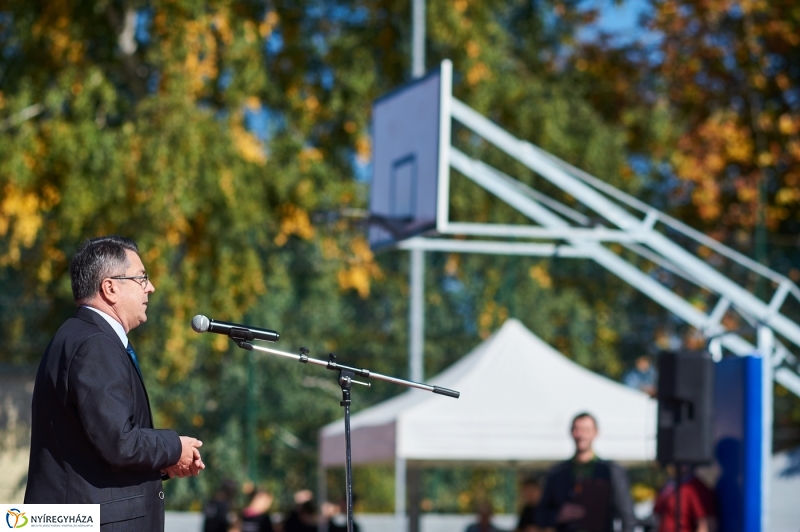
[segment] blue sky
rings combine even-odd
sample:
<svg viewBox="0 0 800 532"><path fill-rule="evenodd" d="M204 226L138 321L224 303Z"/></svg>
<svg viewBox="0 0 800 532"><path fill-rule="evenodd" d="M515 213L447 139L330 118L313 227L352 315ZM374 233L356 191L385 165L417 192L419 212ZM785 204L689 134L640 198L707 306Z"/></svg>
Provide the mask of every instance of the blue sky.
<svg viewBox="0 0 800 532"><path fill-rule="evenodd" d="M615 34L620 41L628 41L632 39L640 39L647 36L638 26L638 19L640 15L650 9L648 0L625 0L618 2L611 0L587 0L584 5L588 8L597 8L601 14L595 25L598 30ZM581 32L579 39L584 40L591 40L596 33L590 30Z"/></svg>

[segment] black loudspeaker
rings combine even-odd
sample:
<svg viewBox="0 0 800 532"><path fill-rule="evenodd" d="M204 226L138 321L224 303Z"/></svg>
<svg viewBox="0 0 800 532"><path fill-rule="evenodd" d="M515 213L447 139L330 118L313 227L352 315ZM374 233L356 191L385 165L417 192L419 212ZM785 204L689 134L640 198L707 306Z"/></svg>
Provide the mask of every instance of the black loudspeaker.
<svg viewBox="0 0 800 532"><path fill-rule="evenodd" d="M699 464L711 462L713 458L713 409L714 387L714 363L707 352L666 352L659 355L658 366L659 373L658 384L658 414L657 459L662 464L676 463Z"/></svg>

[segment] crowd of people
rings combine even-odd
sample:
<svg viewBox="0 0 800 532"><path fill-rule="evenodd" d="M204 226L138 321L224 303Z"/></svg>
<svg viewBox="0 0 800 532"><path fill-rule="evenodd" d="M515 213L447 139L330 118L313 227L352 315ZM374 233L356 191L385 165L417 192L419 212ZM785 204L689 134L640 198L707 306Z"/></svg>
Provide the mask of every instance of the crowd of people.
<svg viewBox="0 0 800 532"><path fill-rule="evenodd" d="M249 483L239 490L235 482L227 481L220 486L204 509L204 522L202 532L318 532L321 519L326 522L328 532L347 532L346 522L343 517L344 509L344 502L337 504L326 503L318 513L311 490L300 490L294 494L293 505L289 511L280 515L270 513L274 500L270 493ZM248 501L241 509L237 508L236 501L241 490ZM358 524L354 523L354 532L359 532Z"/></svg>
<svg viewBox="0 0 800 532"><path fill-rule="evenodd" d="M652 518L641 520L635 518L626 470L616 463L604 460L595 453L593 444L598 434L598 422L590 413L580 413L572 420L571 433L575 446L573 457L552 467L545 476L530 476L521 485L521 507L515 532L632 532L637 526L646 532L714 532L716 524L713 493L695 474L693 468L683 466L679 471L669 467L668 472L672 479L665 484L655 501ZM317 532L321 523L326 523L328 532L347 532L343 502L337 505L328 503L318 512L311 490L295 492L293 509L278 519L269 514L274 498L264 490L249 486L244 490L248 503L238 511L234 506L238 491L235 484L227 482L220 487L206 506L203 532ZM479 501L476 506L476 521L468 526L465 532L501 532L492 522L493 510L488 501ZM676 506L676 477L680 479L679 502ZM353 531L358 532L359 528L356 522Z"/></svg>

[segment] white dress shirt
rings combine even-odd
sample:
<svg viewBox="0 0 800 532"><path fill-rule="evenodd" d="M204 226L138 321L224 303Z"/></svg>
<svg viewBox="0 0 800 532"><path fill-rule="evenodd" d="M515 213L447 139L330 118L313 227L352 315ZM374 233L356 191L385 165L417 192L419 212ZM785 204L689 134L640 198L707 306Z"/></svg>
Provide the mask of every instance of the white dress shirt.
<svg viewBox="0 0 800 532"><path fill-rule="evenodd" d="M87 308L97 313L105 319L111 326L117 334L120 339L122 343L124 348L128 349L127 348L129 341L126 334L124 329L121 323L114 318L108 314L96 308L86 305L82 305L82 307Z"/></svg>

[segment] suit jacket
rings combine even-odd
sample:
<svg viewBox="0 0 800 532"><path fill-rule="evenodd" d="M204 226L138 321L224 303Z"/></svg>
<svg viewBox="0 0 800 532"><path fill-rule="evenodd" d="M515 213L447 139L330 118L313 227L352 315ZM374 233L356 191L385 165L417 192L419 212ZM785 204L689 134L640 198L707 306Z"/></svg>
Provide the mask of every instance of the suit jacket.
<svg viewBox="0 0 800 532"><path fill-rule="evenodd" d="M559 532L569 532L577 530L576 522L557 524L556 520L559 510L565 502L575 501L576 497L575 490L576 481L572 460L556 464L548 473L544 489L537 513L537 522L540 527L554 527ZM623 532L631 532L636 524L631 497L629 491L629 485L626 472L622 467L610 461L596 460L593 478L607 481L610 489L608 504L608 520L605 526L607 532L614 530L613 520L618 518L621 522Z"/></svg>
<svg viewBox="0 0 800 532"><path fill-rule="evenodd" d="M142 380L119 337L102 316L87 308L79 308L74 316L61 326L45 352L37 372L32 404L31 452L25 503L100 504L101 530L115 532L164 531L164 507L161 470L178 462L181 454L181 444L178 434L171 430L155 430L147 394Z"/></svg>

